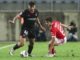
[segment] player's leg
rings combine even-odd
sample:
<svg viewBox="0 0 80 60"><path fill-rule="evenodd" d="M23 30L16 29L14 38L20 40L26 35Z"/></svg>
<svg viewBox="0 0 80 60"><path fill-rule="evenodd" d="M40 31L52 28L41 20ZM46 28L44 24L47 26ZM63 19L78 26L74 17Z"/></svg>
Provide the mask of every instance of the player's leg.
<svg viewBox="0 0 80 60"><path fill-rule="evenodd" d="M76 41L78 41L78 37L74 34L73 35L73 39Z"/></svg>
<svg viewBox="0 0 80 60"><path fill-rule="evenodd" d="M14 46L13 49L15 50L25 45L26 39L27 38L21 38L19 43Z"/></svg>
<svg viewBox="0 0 80 60"><path fill-rule="evenodd" d="M21 31L20 42L18 43L11 49L10 54L11 55L13 55L13 52L17 49L18 49L23 46L24 46L26 39L25 40L26 34L23 32L26 31L22 29Z"/></svg>
<svg viewBox="0 0 80 60"><path fill-rule="evenodd" d="M56 46L58 46L59 45L58 40L56 37L53 45ZM51 55L55 56L55 48L53 46L52 50ZM49 41L49 47L50 49L50 45L51 41Z"/></svg>
<svg viewBox="0 0 80 60"><path fill-rule="evenodd" d="M49 48L48 57L52 57L55 56L55 49L54 45L55 41L55 37L51 37L53 38L49 41ZM52 49L54 49L53 51L53 55L52 53Z"/></svg>
<svg viewBox="0 0 80 60"><path fill-rule="evenodd" d="M31 54L32 52L35 40L34 38L29 38L29 40L28 51L29 56L33 56Z"/></svg>
<svg viewBox="0 0 80 60"><path fill-rule="evenodd" d="M64 39L60 39L56 38L55 39L54 45L57 46L59 46L66 43L67 41L66 36ZM52 54L55 54L55 49L53 47L52 52Z"/></svg>
<svg viewBox="0 0 80 60"><path fill-rule="evenodd" d="M32 52L35 40L35 33L34 29L30 29L32 30L29 30L28 35L29 40L28 51L29 56L33 56L31 54Z"/></svg>
<svg viewBox="0 0 80 60"><path fill-rule="evenodd" d="M56 48L52 47L50 55L55 56L55 49ZM49 50L51 46L51 41L49 41ZM54 41L53 46L55 46L55 43L57 45L56 41Z"/></svg>
<svg viewBox="0 0 80 60"><path fill-rule="evenodd" d="M10 54L11 55L13 55L13 52L17 49L18 49L23 46L24 46L26 40L24 39L26 38L22 38L18 44L17 44L11 49Z"/></svg>
<svg viewBox="0 0 80 60"><path fill-rule="evenodd" d="M71 40L73 35L71 34L73 33L69 33L68 38L68 40Z"/></svg>

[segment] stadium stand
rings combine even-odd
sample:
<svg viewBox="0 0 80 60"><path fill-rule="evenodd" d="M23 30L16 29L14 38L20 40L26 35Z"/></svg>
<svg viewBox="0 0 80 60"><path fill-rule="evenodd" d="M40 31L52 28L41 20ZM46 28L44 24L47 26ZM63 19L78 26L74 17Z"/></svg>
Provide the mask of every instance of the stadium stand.
<svg viewBox="0 0 80 60"><path fill-rule="evenodd" d="M76 20L76 22L80 27L80 24L77 22L80 21L80 13L78 13L80 10L80 0L31 0L36 2L36 6L40 13L38 14L40 14L39 18L40 16L40 21L43 22L44 22L45 17L52 16L53 18L56 17L60 17L61 19L62 20L57 19L63 23L67 24L72 20ZM1 31L0 29L0 34L1 38L0 36L0 41L6 41L4 40L9 41L14 41L15 39L15 41L19 40L20 28L20 22L19 21L21 20L16 20L19 22L15 23L15 25L14 26L9 24L8 25L8 20L13 18L18 12L20 12L26 8L27 8L27 5L29 1L32 1L30 0L0 0L0 24L1 28L0 26ZM79 33L80 31L76 34L78 34L79 37L80 35ZM64 1L66 3L61 3ZM51 38L49 36L46 38ZM51 35L49 34L47 33L47 35ZM4 33L1 32L5 31L4 32Z"/></svg>

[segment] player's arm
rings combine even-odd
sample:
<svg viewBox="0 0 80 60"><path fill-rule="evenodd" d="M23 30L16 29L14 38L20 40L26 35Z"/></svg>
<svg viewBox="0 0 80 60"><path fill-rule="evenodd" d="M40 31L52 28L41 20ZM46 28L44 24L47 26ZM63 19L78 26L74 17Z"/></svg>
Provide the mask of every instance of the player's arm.
<svg viewBox="0 0 80 60"><path fill-rule="evenodd" d="M13 19L14 20L10 20L7 22L11 23L14 23L19 17L19 16L21 13L17 14Z"/></svg>
<svg viewBox="0 0 80 60"><path fill-rule="evenodd" d="M40 28L44 31L46 31L46 30L41 24L38 17L37 16L36 21Z"/></svg>
<svg viewBox="0 0 80 60"><path fill-rule="evenodd" d="M52 52L52 48L54 48L55 37L52 37L52 38L49 43L49 50L48 54L51 54Z"/></svg>
<svg viewBox="0 0 80 60"><path fill-rule="evenodd" d="M15 23L15 22L19 17L21 20L21 24L25 23L24 22L24 20L22 16L23 16L23 12L20 12L20 13L16 15L13 19L14 20L10 20L7 22L11 23Z"/></svg>
<svg viewBox="0 0 80 60"><path fill-rule="evenodd" d="M61 26L70 30L72 30L70 29L74 26L68 26L64 24L61 24Z"/></svg>
<svg viewBox="0 0 80 60"><path fill-rule="evenodd" d="M14 21L17 20L18 16L19 15L17 15L12 19L14 20L10 20L7 22L12 23L16 22Z"/></svg>

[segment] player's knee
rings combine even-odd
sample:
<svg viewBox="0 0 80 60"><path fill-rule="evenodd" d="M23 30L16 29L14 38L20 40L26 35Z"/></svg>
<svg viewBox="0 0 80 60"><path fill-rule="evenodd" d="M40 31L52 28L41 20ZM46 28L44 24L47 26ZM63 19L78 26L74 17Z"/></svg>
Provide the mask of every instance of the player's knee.
<svg viewBox="0 0 80 60"><path fill-rule="evenodd" d="M32 45L33 47L34 43L33 41L29 43L31 44L29 45Z"/></svg>
<svg viewBox="0 0 80 60"><path fill-rule="evenodd" d="M30 46L33 46L34 44L35 43L30 43Z"/></svg>
<svg viewBox="0 0 80 60"><path fill-rule="evenodd" d="M52 45L50 44L47 46L50 47Z"/></svg>
<svg viewBox="0 0 80 60"><path fill-rule="evenodd" d="M25 45L25 43L20 43L20 45L21 47Z"/></svg>
<svg viewBox="0 0 80 60"><path fill-rule="evenodd" d="M25 44L21 44L21 47L25 46L23 45Z"/></svg>
<svg viewBox="0 0 80 60"><path fill-rule="evenodd" d="M51 43L53 42L49 41L48 44L51 45Z"/></svg>
<svg viewBox="0 0 80 60"><path fill-rule="evenodd" d="M30 46L33 46L34 44L34 42L30 42Z"/></svg>

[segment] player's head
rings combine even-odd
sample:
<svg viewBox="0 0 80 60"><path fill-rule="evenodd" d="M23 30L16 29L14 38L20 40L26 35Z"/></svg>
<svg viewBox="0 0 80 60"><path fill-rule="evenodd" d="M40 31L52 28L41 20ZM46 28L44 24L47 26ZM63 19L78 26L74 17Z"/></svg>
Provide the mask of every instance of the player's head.
<svg viewBox="0 0 80 60"><path fill-rule="evenodd" d="M34 10L35 8L35 4L32 0L30 3L29 1L28 7L30 10Z"/></svg>
<svg viewBox="0 0 80 60"><path fill-rule="evenodd" d="M44 20L46 20L45 23L48 27L52 25L52 17L49 17Z"/></svg>

